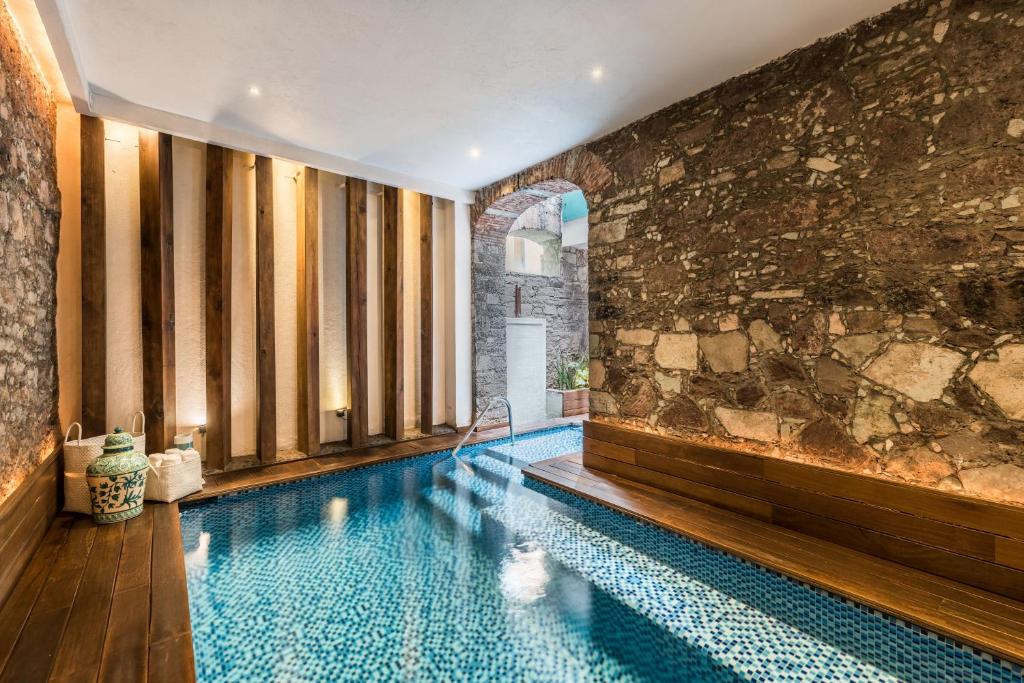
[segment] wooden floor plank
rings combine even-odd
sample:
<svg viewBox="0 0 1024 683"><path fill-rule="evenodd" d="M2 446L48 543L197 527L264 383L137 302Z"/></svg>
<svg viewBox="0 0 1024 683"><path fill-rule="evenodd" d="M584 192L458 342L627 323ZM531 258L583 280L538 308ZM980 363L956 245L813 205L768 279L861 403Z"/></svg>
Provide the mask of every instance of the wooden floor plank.
<svg viewBox="0 0 1024 683"><path fill-rule="evenodd" d="M195 680L195 672L185 574L183 545L180 529L177 503L155 506L154 516L152 552L150 642L148 676L151 681L159 680L176 681L187 683Z"/></svg>
<svg viewBox="0 0 1024 683"><path fill-rule="evenodd" d="M83 574L82 579L69 615L65 632L56 654L51 679L57 681L95 681L98 677L116 575L124 537L125 524L118 523L99 526L96 531L95 541Z"/></svg>
<svg viewBox="0 0 1024 683"><path fill-rule="evenodd" d="M58 648L95 539L96 527L89 518L80 517L75 519L64 544L59 551L52 568L3 672L0 681L24 683L47 680Z"/></svg>
<svg viewBox="0 0 1024 683"><path fill-rule="evenodd" d="M10 656L52 569L59 551L66 541L72 522L71 516L62 515L55 519L48 530L43 540L0 611L0 671L3 670Z"/></svg>
<svg viewBox="0 0 1024 683"><path fill-rule="evenodd" d="M150 602L151 584L151 559L154 513L155 507L147 504L142 515L126 523L122 553L119 560L106 637L103 648L99 679L104 683L114 683L140 681L146 680L148 665Z"/></svg>
<svg viewBox="0 0 1024 683"><path fill-rule="evenodd" d="M1006 598L871 556L687 498L583 467L579 455L534 463L523 471L527 476L577 494L746 559L842 595L1019 663L1024 662L1024 605Z"/></svg>

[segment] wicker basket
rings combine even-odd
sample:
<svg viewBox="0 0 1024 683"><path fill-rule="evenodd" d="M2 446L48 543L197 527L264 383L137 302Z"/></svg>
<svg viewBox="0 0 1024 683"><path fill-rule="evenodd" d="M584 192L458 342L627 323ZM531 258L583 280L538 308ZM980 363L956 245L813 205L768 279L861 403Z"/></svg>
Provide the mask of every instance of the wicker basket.
<svg viewBox="0 0 1024 683"><path fill-rule="evenodd" d="M66 433L63 449L64 467L65 473L84 473L90 463L102 454L102 448L106 435L102 435L85 439L82 438L82 428L80 423L75 422L70 425ZM137 452L145 453L145 417L143 411L139 411L133 415L131 433L133 438L134 448ZM78 438L70 441L70 432L77 427ZM141 418L141 430L135 430Z"/></svg>
<svg viewBox="0 0 1024 683"><path fill-rule="evenodd" d="M152 457L146 484L145 499L166 502L171 502L194 492L201 490L205 482L202 477L202 464L198 454L186 461L156 464Z"/></svg>
<svg viewBox="0 0 1024 683"><path fill-rule="evenodd" d="M76 422L70 425L65 435L63 450L64 472L64 498L66 511L88 514L92 513L91 499L85 474L89 464L103 453L102 448L106 435L82 439L82 425ZM135 451L145 453L145 417L143 411L138 411L132 418L132 434ZM77 427L78 439L70 440L70 432ZM141 431L136 430L141 417Z"/></svg>
<svg viewBox="0 0 1024 683"><path fill-rule="evenodd" d="M69 472L64 474L64 507L65 511L87 514L92 514L92 506L91 497L85 473L71 473Z"/></svg>

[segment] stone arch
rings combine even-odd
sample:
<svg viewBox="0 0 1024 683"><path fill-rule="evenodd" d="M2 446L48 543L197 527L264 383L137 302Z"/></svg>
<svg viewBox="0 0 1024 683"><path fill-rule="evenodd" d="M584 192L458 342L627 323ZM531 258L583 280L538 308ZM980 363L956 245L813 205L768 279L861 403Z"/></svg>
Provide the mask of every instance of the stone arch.
<svg viewBox="0 0 1024 683"><path fill-rule="evenodd" d="M478 415L493 396L505 395L507 387L505 309L505 250L506 238L518 218L529 209L555 196L581 189L589 201L611 182L612 175L603 162L591 152L579 147L478 191L472 214L473 385L474 415ZM494 416L493 421L500 421L504 416Z"/></svg>

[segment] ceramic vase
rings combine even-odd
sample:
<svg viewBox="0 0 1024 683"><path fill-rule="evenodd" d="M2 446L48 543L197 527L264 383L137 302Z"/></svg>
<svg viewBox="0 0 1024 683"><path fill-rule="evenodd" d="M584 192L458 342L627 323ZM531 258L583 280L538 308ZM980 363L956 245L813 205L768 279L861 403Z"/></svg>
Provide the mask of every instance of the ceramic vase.
<svg viewBox="0 0 1024 683"><path fill-rule="evenodd" d="M149 462L145 455L135 451L132 436L119 427L104 440L103 453L89 465L86 473L92 504L93 518L99 525L127 520L137 516L142 513L146 478Z"/></svg>

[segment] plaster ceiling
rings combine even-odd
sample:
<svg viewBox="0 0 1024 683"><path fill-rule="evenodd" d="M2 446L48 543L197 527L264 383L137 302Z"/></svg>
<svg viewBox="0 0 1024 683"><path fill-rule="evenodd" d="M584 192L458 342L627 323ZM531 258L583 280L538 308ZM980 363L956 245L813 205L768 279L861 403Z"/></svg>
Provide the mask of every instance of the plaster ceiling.
<svg viewBox="0 0 1024 683"><path fill-rule="evenodd" d="M151 126L180 117L200 124L195 134L228 144L241 134L255 150L264 140L286 149L304 150L398 174L448 188L474 189L606 132L894 6L893 0L525 0L514 3L491 0L173 0L37 0L51 37L62 31L67 44L57 51L66 80L74 68L94 112L131 119L135 110ZM591 77L596 66L604 71L599 82Z"/></svg>

